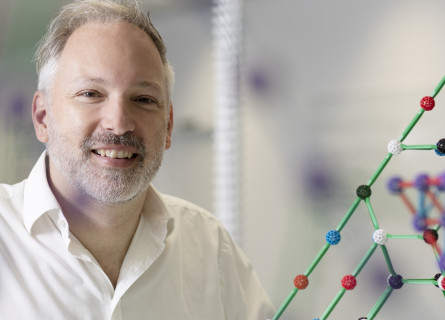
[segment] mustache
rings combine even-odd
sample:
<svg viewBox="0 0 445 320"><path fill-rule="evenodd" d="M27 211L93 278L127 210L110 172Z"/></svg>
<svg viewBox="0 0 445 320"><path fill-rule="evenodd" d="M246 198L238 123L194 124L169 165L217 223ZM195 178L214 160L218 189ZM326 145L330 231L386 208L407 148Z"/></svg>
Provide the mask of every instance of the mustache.
<svg viewBox="0 0 445 320"><path fill-rule="evenodd" d="M116 145L129 146L137 150L138 155L142 156L142 159L146 155L147 151L142 139L136 136L132 133L128 132L122 135L116 135L110 132L101 132L84 139L81 145L81 149L85 154L89 154L90 150L94 148L94 146L99 144Z"/></svg>

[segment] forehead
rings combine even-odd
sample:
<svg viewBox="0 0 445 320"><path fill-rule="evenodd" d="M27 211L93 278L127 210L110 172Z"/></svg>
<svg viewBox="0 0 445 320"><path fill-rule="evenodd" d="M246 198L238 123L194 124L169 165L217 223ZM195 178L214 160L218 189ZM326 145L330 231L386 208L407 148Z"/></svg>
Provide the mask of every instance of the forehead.
<svg viewBox="0 0 445 320"><path fill-rule="evenodd" d="M105 24L89 23L84 25L75 30L66 43L59 60L59 72L61 76L68 77L80 76L94 78L102 78L112 83L130 81L158 81L164 84L165 80L164 68L158 50L149 35L134 25L123 22Z"/></svg>

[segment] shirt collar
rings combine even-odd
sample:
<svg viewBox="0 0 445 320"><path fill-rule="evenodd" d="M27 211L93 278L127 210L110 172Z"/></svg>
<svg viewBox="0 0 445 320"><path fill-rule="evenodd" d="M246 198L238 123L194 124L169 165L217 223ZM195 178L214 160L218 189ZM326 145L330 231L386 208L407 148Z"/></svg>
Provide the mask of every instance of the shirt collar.
<svg viewBox="0 0 445 320"><path fill-rule="evenodd" d="M154 225L154 222L157 221L163 224L167 223L167 235L172 231L173 225L173 219L163 199L163 195L152 185L148 189L144 205L142 209L142 218L146 219L150 224Z"/></svg>
<svg viewBox="0 0 445 320"><path fill-rule="evenodd" d="M23 208L24 223L26 230L30 233L35 222L44 214L52 210L60 210L60 207L49 186L46 173L46 164L47 152L44 151L31 171L26 183L24 191L24 210Z"/></svg>
<svg viewBox="0 0 445 320"><path fill-rule="evenodd" d="M46 167L47 152L45 150L41 155L31 171L26 183L24 191L24 207L23 212L25 229L30 233L35 222L46 213L52 210L56 210L61 212L60 206L50 188L47 180ZM169 211L162 198L162 194L157 191L151 184L147 191L147 195L142 213L147 220L151 223L155 220L167 222L167 235L173 230L173 222Z"/></svg>

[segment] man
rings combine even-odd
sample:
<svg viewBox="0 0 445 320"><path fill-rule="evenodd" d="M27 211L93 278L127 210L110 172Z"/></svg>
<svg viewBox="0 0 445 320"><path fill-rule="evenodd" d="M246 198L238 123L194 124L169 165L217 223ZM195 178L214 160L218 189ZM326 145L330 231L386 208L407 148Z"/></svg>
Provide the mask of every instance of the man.
<svg viewBox="0 0 445 320"><path fill-rule="evenodd" d="M38 140L46 144L46 149L25 181L12 186L0 186L0 319L226 319L230 320L263 319L273 316L271 304L244 254L237 248L221 225L207 212L185 201L158 193L150 183L161 163L164 150L170 148L173 123L173 110L170 98L173 84L173 72L167 60L163 41L135 0L86 0L73 2L63 8L51 23L37 50L36 57L39 82L32 104L32 116Z"/></svg>

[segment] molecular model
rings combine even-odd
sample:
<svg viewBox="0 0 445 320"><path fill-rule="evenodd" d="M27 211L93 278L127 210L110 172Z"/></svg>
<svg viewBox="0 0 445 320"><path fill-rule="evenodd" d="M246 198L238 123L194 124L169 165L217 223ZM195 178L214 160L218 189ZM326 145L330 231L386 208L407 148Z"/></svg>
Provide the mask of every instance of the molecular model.
<svg viewBox="0 0 445 320"><path fill-rule="evenodd" d="M445 172L433 178L426 174L422 173L417 176L414 181L404 181L399 177L394 177L389 180L388 184L388 188L391 193L400 197L413 216L413 226L416 231L423 232L423 235L404 236L407 237L423 239L427 243L431 245L441 271L445 269L445 255L441 252L444 245L440 246L437 242L439 236L438 232L440 228L445 226L445 211L439 200L439 195L445 191ZM406 189L414 189L418 191L418 207L416 208L405 192ZM441 139L438 144L445 144L445 139Z"/></svg>
<svg viewBox="0 0 445 320"><path fill-rule="evenodd" d="M422 98L420 102L420 109L404 131L398 140L393 140L388 143L388 153L377 169L366 184L359 186L356 190L357 197L341 220L336 229L328 231L325 236L326 242L304 273L296 276L294 280L294 287L271 320L279 319L299 290L305 290L309 285L309 277L323 258L331 246L339 245L341 238L341 232L348 222L361 202L364 202L367 208L373 225L372 244L351 274L345 275L341 280L341 288L337 294L321 316L313 320L326 320L347 291L353 290L357 284L357 277L376 250L380 248L383 254L389 274L386 288L366 316L362 316L358 319L374 319L393 291L399 289L405 284L430 284L439 287L445 298L445 255L441 253L440 247L437 243L440 226L445 226L445 213L432 189L437 188L436 192L445 191L445 174L435 178L430 178L426 175L419 175L414 182L406 182L397 177L390 180L389 188L392 193L399 195L414 215L414 224L417 230L423 231L423 235L398 235L388 234L385 230L380 228L378 221L370 202L371 188L393 156L399 154L405 150L434 150L438 156L445 156L445 139L441 139L434 145L406 145L402 143L426 111L432 111L435 105L435 98L445 84L444 76L434 90L432 95ZM398 274L393 266L385 243L391 238L396 239L412 238L422 239L428 244L432 246L438 263L438 273L429 279L405 279L402 275ZM416 209L403 191L408 187L416 187L420 194L420 208ZM439 211L438 218L433 218L431 214L433 207Z"/></svg>

